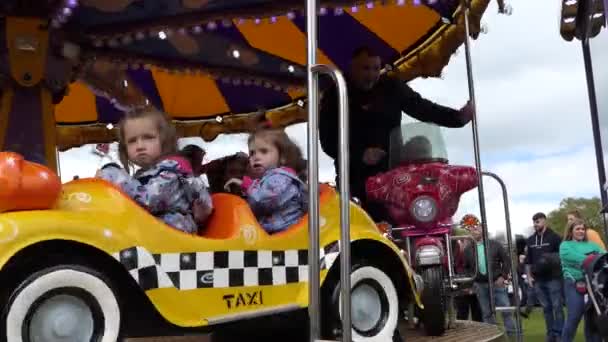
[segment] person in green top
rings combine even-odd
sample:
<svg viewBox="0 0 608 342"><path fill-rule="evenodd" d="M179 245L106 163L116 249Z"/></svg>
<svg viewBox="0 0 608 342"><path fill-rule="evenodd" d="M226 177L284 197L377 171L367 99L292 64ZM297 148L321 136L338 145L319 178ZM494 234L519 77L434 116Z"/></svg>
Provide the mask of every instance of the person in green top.
<svg viewBox="0 0 608 342"><path fill-rule="evenodd" d="M564 280L564 288L567 312L567 316L562 333L562 342L570 342L574 339L578 325L585 312L585 294L579 291L585 287L583 282L584 278L582 267L582 263L589 254L594 253L606 253L600 246L593 242L588 241L586 233L587 228L583 220L579 219L575 219L569 224L566 235L563 242L561 243L559 252ZM585 319L585 325L584 330L586 342L600 342L601 338L593 328L592 323Z"/></svg>

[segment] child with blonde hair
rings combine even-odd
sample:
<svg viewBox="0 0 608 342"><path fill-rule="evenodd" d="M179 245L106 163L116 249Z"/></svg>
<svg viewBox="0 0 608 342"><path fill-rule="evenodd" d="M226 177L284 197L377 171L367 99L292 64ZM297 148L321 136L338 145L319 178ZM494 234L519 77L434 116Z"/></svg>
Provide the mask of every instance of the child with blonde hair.
<svg viewBox="0 0 608 342"><path fill-rule="evenodd" d="M152 214L158 217L171 226L186 233L197 233L199 225L203 224L212 212L212 203L211 198L202 180L192 175L192 166L187 159L178 155L175 129L163 113L149 110L139 112L127 113L118 125L119 131L119 158L125 169L114 163L108 164L98 171L97 176L118 186L139 204ZM135 167L140 167L132 176L130 171Z"/></svg>

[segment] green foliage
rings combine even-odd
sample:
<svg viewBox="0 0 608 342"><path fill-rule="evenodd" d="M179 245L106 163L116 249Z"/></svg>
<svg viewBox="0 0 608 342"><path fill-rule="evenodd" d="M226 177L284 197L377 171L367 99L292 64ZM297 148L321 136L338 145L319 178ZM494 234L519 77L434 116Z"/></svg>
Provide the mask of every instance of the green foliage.
<svg viewBox="0 0 608 342"><path fill-rule="evenodd" d="M578 209L589 227L597 231L604 238L603 229L604 224L602 215L600 212L602 208L601 201L598 197L588 198L579 198L569 197L563 199L560 203L559 208L550 212L547 216L547 220L548 226L552 228L557 233L562 236L566 227L567 221L567 212Z"/></svg>

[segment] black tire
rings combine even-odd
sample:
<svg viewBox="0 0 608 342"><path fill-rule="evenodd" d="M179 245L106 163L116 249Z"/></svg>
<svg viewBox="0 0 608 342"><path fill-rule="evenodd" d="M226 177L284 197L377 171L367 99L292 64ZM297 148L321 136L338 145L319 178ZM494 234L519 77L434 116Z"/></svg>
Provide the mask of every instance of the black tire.
<svg viewBox="0 0 608 342"><path fill-rule="evenodd" d="M92 341L107 342L117 342L121 335L122 318L119 298L110 283L101 273L82 265L55 265L40 268L36 271L25 273L10 289L8 299L5 305L0 328L7 333L0 335L0 341L21 342L53 341L65 340L88 342Z"/></svg>
<svg viewBox="0 0 608 342"><path fill-rule="evenodd" d="M352 266L351 277L351 296L352 309L355 313L352 317L352 340L357 342L386 341L395 341L395 334L397 334L397 341L401 340L397 330L400 314L398 293L395 286L389 275L383 270L377 266L366 262L360 262ZM340 307L340 284L338 272L333 272L323 285L321 293L322 309L322 338L334 340L340 338L342 334ZM362 315L366 318L373 317L369 322L363 322L359 319L359 327L356 326L357 308L357 290L362 297L366 292L373 302L379 305L379 314ZM358 308L364 308L360 304Z"/></svg>
<svg viewBox="0 0 608 342"><path fill-rule="evenodd" d="M424 308L421 312L421 320L427 335L434 336L440 336L444 334L446 329L446 316L445 289L443 283L443 271L442 266L437 266L429 267L422 270L422 277L424 281L424 287L421 298Z"/></svg>

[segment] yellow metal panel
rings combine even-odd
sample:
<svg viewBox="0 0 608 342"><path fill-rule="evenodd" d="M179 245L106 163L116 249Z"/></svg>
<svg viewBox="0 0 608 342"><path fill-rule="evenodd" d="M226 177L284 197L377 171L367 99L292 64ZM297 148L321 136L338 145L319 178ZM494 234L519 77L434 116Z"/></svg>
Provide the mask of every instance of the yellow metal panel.
<svg viewBox="0 0 608 342"><path fill-rule="evenodd" d="M159 71L158 69L152 69L153 76L158 90L163 102L165 111L174 117L185 118L194 118L211 116L229 112L230 110L224 98L213 79L205 76L195 75L177 75Z"/></svg>
<svg viewBox="0 0 608 342"><path fill-rule="evenodd" d="M397 51L403 51L414 45L417 41L431 30L437 23L440 19L436 12L425 6L415 6L409 2L402 6L394 5L376 6L372 11L360 10L354 13L349 8L348 13L355 18L371 31L375 33Z"/></svg>
<svg viewBox="0 0 608 342"><path fill-rule="evenodd" d="M63 101L55 107L55 117L57 122L64 123L93 122L97 121L97 116L96 101L94 93L85 85L79 82L70 84L69 89L69 96L64 97Z"/></svg>
<svg viewBox="0 0 608 342"><path fill-rule="evenodd" d="M236 227L239 234L227 239L212 239L183 233L169 227L148 213L116 188L101 180L84 179L65 184L61 197L53 210L5 213L0 215L0 266L4 265L8 259L23 248L39 241L58 239L77 241L94 247L111 254L133 247L140 247L151 253L184 253L214 251L281 250L308 249L307 225L305 221L293 230L274 235L260 234L243 234L243 229L251 224L258 224L247 218L237 217L240 227ZM160 313L170 322L179 326L188 327L205 325L214 318L292 304L304 308L308 305L307 281L285 285L219 288L204 288L189 290L180 290L172 288L150 290L146 293ZM404 265L403 272L409 272L410 288L414 288L411 278L412 272L396 247L382 236L371 219L359 207L352 205L351 230L352 240L374 240L387 246L399 256ZM336 193L331 191L322 202L321 212L321 247L337 241L339 237L338 220L338 201ZM258 302L229 306L224 296L231 295L248 299L255 293L261 291L263 299ZM325 279L328 271L322 271L321 282Z"/></svg>

